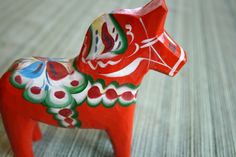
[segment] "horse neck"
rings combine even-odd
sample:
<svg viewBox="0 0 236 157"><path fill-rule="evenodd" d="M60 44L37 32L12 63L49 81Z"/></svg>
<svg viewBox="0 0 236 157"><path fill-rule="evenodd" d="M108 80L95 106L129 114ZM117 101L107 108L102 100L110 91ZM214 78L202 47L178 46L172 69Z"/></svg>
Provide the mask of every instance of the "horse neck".
<svg viewBox="0 0 236 157"><path fill-rule="evenodd" d="M147 69L148 65L148 62L139 60L139 58L134 59L126 66L124 66L118 70L111 72L106 72L107 70L100 67L99 67L98 63L92 65L95 67L97 66L97 68L93 70L89 64L82 61L82 57L76 57L74 64L76 69L80 72L87 75L93 79L94 81L99 80L104 80L105 83L108 84L115 82L121 85L124 84L132 84L136 86L140 85L143 79L143 78L148 71L150 69ZM138 63L137 69L135 69L132 73L132 67L137 65ZM124 60L124 64L126 62L125 58Z"/></svg>

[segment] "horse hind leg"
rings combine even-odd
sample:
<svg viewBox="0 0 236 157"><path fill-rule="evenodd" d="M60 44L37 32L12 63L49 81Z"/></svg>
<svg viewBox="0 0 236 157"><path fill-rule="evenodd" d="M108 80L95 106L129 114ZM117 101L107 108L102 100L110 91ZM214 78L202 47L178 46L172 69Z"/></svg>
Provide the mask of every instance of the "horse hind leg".
<svg viewBox="0 0 236 157"><path fill-rule="evenodd" d="M34 156L32 146L32 141L33 133L35 126L36 123L32 119L24 117L23 115L20 115L20 113L14 112L8 109L2 108L2 113L3 123L5 127L6 132L8 136L12 149L16 157L32 157Z"/></svg>
<svg viewBox="0 0 236 157"><path fill-rule="evenodd" d="M41 135L40 130L37 123L29 117L27 117L22 111L24 110L19 110L17 99L12 99L13 95L12 95L11 86L9 83L9 78L10 74L9 73L5 73L0 79L0 111L2 118L3 123L9 140L13 151L16 157L34 157L33 149L32 148L32 144L33 140L37 140L40 139Z"/></svg>

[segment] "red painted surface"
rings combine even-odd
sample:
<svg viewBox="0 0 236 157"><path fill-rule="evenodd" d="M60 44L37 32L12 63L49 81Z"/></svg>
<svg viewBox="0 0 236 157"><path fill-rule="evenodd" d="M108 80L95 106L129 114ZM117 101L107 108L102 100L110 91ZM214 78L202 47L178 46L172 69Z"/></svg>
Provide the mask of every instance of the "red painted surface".
<svg viewBox="0 0 236 157"><path fill-rule="evenodd" d="M145 74L150 70L158 71L168 75L174 76L186 62L186 54L178 44L173 41L165 31L164 26L167 10L164 0L153 0L148 4L140 9L128 10L118 10L112 13L112 14L126 35L128 45L124 53L111 58L95 59L87 59L85 63L81 60L88 55L89 51L85 45L91 45L91 32L87 32L83 47L79 56L75 58L75 65L82 73L87 74L95 80L99 79L103 79L106 87L112 82L117 81L120 85L128 83L138 86L141 82ZM41 104L33 104L22 97L24 90L15 87L9 82L12 72L8 71L2 77L0 83L0 110L3 120L13 151L17 157L33 157L32 142L41 139L41 134L37 122L41 122L55 126L60 126L53 116L47 112L47 107ZM91 108L86 101L84 103L76 107L75 111L79 113L78 120L82 122L81 128L89 128L106 130L112 142L116 157L130 157L130 152L132 137L133 120L135 109L135 105L123 106L117 101L113 107L104 107L104 105L99 105ZM119 38L117 34L114 39L109 32L106 22L102 27L102 40L105 47L101 54L104 54L112 50ZM47 63L48 73L52 79L59 80L67 76L68 72L65 68L56 62L51 61ZM105 93L106 97L111 100L120 97L128 101L136 98L137 94L127 91L119 95L115 89L108 89ZM125 69L129 72L126 67L138 58L143 58L134 71L127 75L121 76L119 73L116 78L109 75L101 75L108 74ZM58 112L69 125L68 128L73 128L73 120L69 116L73 114L72 109L63 109ZM99 98L102 94L98 86L93 86L88 91L88 98ZM99 61L106 63L110 61L117 61L122 60L115 65L108 65L104 68L99 66L95 70L88 65L88 60L93 65L97 65ZM62 91L58 91L54 93L56 98L61 99L67 95ZM34 94L40 94L41 89L37 87L33 87L30 91ZM14 81L19 84L23 84L21 76L16 76ZM74 86L80 85L79 80L74 80L68 83ZM128 35L131 30L134 36ZM14 63L13 69L18 66ZM117 45L118 49L123 45ZM135 52L138 44L139 49Z"/></svg>

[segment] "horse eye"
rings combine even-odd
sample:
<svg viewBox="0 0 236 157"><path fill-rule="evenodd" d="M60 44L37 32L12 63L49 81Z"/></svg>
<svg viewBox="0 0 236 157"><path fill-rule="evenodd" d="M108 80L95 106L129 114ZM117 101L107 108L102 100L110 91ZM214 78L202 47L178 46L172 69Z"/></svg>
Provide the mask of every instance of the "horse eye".
<svg viewBox="0 0 236 157"><path fill-rule="evenodd" d="M170 42L169 42L168 47L174 54L176 51L176 46Z"/></svg>

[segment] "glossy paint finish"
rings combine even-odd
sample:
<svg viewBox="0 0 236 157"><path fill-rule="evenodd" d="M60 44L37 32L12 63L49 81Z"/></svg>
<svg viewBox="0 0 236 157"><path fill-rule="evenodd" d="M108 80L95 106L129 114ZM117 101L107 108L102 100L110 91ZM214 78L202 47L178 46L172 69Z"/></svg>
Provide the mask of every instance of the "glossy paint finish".
<svg viewBox="0 0 236 157"><path fill-rule="evenodd" d="M150 70L154 70L172 76L176 74L186 62L186 55L184 51L168 34L165 30L164 26L167 10L164 0L153 0L143 7L136 9L127 9L117 10L111 13L100 16L92 23L87 32L85 37L83 46L79 55L73 59L62 59L35 57L22 59L16 61L1 79L0 89L1 93L0 102L0 111L2 115L5 127L14 152L17 157L33 157L32 144L32 140L38 140L41 136L37 123L38 121L52 125L61 127L76 128L74 127L102 129L106 130L112 141L116 157L130 157L130 152L135 104L139 86L144 76Z"/></svg>

